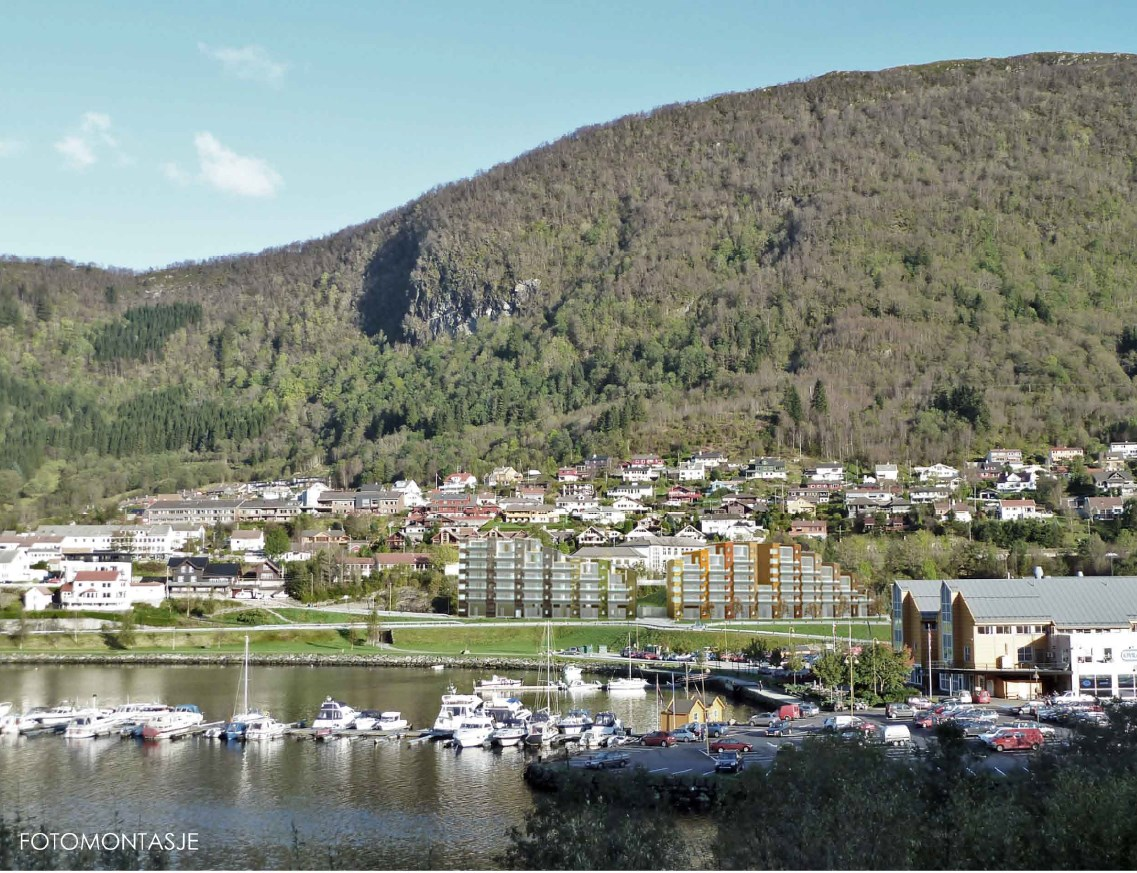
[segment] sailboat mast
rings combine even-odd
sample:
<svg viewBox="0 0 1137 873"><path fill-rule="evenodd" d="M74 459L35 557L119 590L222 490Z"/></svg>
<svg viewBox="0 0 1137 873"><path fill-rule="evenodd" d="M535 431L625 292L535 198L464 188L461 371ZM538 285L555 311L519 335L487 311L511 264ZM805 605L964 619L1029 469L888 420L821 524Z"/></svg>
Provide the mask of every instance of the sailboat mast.
<svg viewBox="0 0 1137 873"><path fill-rule="evenodd" d="M249 702L248 702L250 679L249 655L248 653L249 643L247 638L246 646L247 648L245 673L246 673L245 689L246 701L245 699L246 711L248 711Z"/></svg>

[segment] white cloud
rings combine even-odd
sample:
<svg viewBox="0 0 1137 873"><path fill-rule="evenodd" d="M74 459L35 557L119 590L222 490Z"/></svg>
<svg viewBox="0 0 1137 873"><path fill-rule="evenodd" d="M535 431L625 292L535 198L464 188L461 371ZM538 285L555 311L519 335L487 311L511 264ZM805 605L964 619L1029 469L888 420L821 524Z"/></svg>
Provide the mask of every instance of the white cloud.
<svg viewBox="0 0 1137 873"><path fill-rule="evenodd" d="M95 112L87 112L82 117L78 133L66 135L54 144L54 148L63 156L68 166L74 169L82 170L98 162L101 153L108 153L117 157L122 164L129 161L122 152L117 139L112 133L112 122L107 114Z"/></svg>
<svg viewBox="0 0 1137 873"><path fill-rule="evenodd" d="M192 180L191 175L175 162L167 162L162 164L160 168L163 173L170 181L182 186L188 185Z"/></svg>
<svg viewBox="0 0 1137 873"><path fill-rule="evenodd" d="M19 140L8 138L9 139L0 138L0 158L10 157L20 152L23 148L23 143Z"/></svg>
<svg viewBox="0 0 1137 873"><path fill-rule="evenodd" d="M212 48L202 43L198 43L199 50L207 56L219 62L226 72L238 78L278 86L282 83L288 65L272 59L264 47L257 45L250 45L242 47L224 47Z"/></svg>
<svg viewBox="0 0 1137 873"><path fill-rule="evenodd" d="M210 132L196 134L194 141L200 165L200 178L219 190L248 197L270 197L283 185L283 178L261 158L238 155L224 146Z"/></svg>

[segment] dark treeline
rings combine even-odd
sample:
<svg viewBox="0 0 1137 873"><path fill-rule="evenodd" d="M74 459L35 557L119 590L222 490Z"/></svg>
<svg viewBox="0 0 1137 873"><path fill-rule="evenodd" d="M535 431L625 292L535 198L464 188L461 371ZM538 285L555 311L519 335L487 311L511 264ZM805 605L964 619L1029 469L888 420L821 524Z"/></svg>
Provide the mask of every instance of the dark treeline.
<svg viewBox="0 0 1137 873"><path fill-rule="evenodd" d="M665 789L654 776L563 771L555 791L540 796L526 827L514 833L502 863L516 869L829 869L833 870L968 869L1133 869L1137 859L1137 820L1126 812L1137 798L1137 743L1132 715L1113 713L1113 726L1079 737L1071 750L1032 758L1028 768L1008 766L1005 775L977 767L960 736L944 729L926 758L890 759L881 748L824 739L809 739L802 750L782 750L769 772L755 766L735 778L718 778L714 804L686 828L675 803L684 793Z"/></svg>
<svg viewBox="0 0 1137 873"><path fill-rule="evenodd" d="M1132 376L1137 346L1136 175L1137 116L1121 110L1137 85L1137 58L1118 55L1039 55L824 76L815 80L672 107L586 129L361 225L312 242L139 274L55 261L0 260L0 375L34 381L51 398L67 396L109 411L177 386L231 418L239 409L274 410L270 426L220 425L188 440L142 437L130 451L181 450L180 465L220 448L234 474L261 477L331 467L342 484L497 465L544 468L596 452L675 451L712 445L743 457L798 447L851 461L961 461L993 445L1083 445L1137 433ZM0 465L27 481L49 460L63 463L61 485L77 475L92 483L113 439L52 439L56 423L12 402L2 412L14 435L0 445ZM51 508L53 491L10 509L22 519ZM138 457L135 481L171 478Z"/></svg>
<svg viewBox="0 0 1137 873"><path fill-rule="evenodd" d="M95 361L107 361L123 358L143 359L160 351L168 337L183 326L198 323L202 317L202 306L196 303L175 303L130 308L124 312L121 320L103 326L92 338Z"/></svg>

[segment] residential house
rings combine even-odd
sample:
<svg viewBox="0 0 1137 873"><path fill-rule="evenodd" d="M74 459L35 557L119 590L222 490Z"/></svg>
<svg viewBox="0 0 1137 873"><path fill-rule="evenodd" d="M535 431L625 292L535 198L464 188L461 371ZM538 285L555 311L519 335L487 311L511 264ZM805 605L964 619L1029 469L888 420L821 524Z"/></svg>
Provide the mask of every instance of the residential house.
<svg viewBox="0 0 1137 873"><path fill-rule="evenodd" d="M648 510L646 506L640 502L631 498L620 496L613 500L611 504L611 509L617 511L625 513L636 514L647 512Z"/></svg>
<svg viewBox="0 0 1137 873"><path fill-rule="evenodd" d="M899 469L897 464L879 464L874 466L874 477L878 483L895 482L899 482Z"/></svg>
<svg viewBox="0 0 1137 873"><path fill-rule="evenodd" d="M714 450L695 452L691 458L691 462L702 465L706 469L715 469L728 463L728 458L723 452Z"/></svg>
<svg viewBox="0 0 1137 873"><path fill-rule="evenodd" d="M623 536L619 532L603 529L594 526L590 526L576 535L575 540L578 547L597 546L607 546L620 539Z"/></svg>
<svg viewBox="0 0 1137 873"><path fill-rule="evenodd" d="M658 471L662 471L665 466L665 464L661 457L653 453L639 454L632 455L630 459L625 462L625 466L644 466L652 468Z"/></svg>
<svg viewBox="0 0 1137 873"><path fill-rule="evenodd" d="M933 508L936 518L940 523L951 521L970 523L973 519L972 506L964 501L935 501Z"/></svg>
<svg viewBox="0 0 1137 873"><path fill-rule="evenodd" d="M826 539L828 534L828 526L826 521L822 520L796 519L791 521L789 533L790 537L806 537L820 539Z"/></svg>
<svg viewBox="0 0 1137 873"><path fill-rule="evenodd" d="M1119 470L1110 472L1094 470L1091 475L1098 491L1104 494L1113 494L1123 497L1130 497L1137 493L1137 482L1127 470Z"/></svg>
<svg viewBox="0 0 1137 873"><path fill-rule="evenodd" d="M1002 474L995 483L995 490L1000 493L1019 493L1037 488L1034 476L1023 471L1019 472L1007 472Z"/></svg>
<svg viewBox="0 0 1137 873"><path fill-rule="evenodd" d="M23 609L28 612L40 612L51 608L55 593L53 589L43 585L31 586L24 593L22 599Z"/></svg>
<svg viewBox="0 0 1137 873"><path fill-rule="evenodd" d="M816 505L810 501L800 497L788 497L785 502L785 512L790 516L813 515L816 510Z"/></svg>
<svg viewBox="0 0 1137 873"><path fill-rule="evenodd" d="M1137 442L1111 442L1108 451L1112 454L1118 455L1126 460L1137 460Z"/></svg>
<svg viewBox="0 0 1137 873"><path fill-rule="evenodd" d="M229 550L234 553L254 552L263 553L265 546L265 535L263 530L243 530L239 529L231 532Z"/></svg>
<svg viewBox="0 0 1137 873"><path fill-rule="evenodd" d="M924 467L919 466L911 468L913 473L919 482L924 483L929 482L951 480L956 480L960 478L960 473L958 469L942 463L938 463Z"/></svg>
<svg viewBox="0 0 1137 873"><path fill-rule="evenodd" d="M191 597L228 598L232 590L239 586L242 572L240 564L231 562L211 562L206 556L188 556L169 559L167 563L167 588L170 597Z"/></svg>
<svg viewBox="0 0 1137 873"><path fill-rule="evenodd" d="M702 493L696 489L692 489L681 485L677 485L669 489L667 493L667 504L673 506L678 506L693 505L702 499Z"/></svg>
<svg viewBox="0 0 1137 873"><path fill-rule="evenodd" d="M1076 460L1084 459L1084 452L1083 448L1058 446L1050 448L1048 454L1048 460L1051 465L1067 465Z"/></svg>
<svg viewBox="0 0 1137 873"><path fill-rule="evenodd" d="M296 518L304 510L299 501L289 499L269 498L251 498L245 501L237 508L236 517L238 522L284 522Z"/></svg>
<svg viewBox="0 0 1137 873"><path fill-rule="evenodd" d="M471 490L477 486L477 477L467 472L462 471L447 475L440 486L441 490L449 492Z"/></svg>
<svg viewBox="0 0 1137 873"><path fill-rule="evenodd" d="M515 485L521 481L523 477L519 472L510 466L495 468L486 479L486 484L492 488Z"/></svg>
<svg viewBox="0 0 1137 873"><path fill-rule="evenodd" d="M427 501L423 494L421 489L415 480L399 480L394 483L391 490L401 493L403 497L404 506L411 508L420 507L426 505Z"/></svg>
<svg viewBox="0 0 1137 873"><path fill-rule="evenodd" d="M950 498L952 494L952 490L949 486L927 485L913 485L909 492L909 501L914 504L925 503L933 503L937 501L942 501Z"/></svg>
<svg viewBox="0 0 1137 873"><path fill-rule="evenodd" d="M312 529L301 531L299 544L301 549L337 548L346 548L350 543L350 537L344 529L335 528L325 531Z"/></svg>
<svg viewBox="0 0 1137 873"><path fill-rule="evenodd" d="M1037 506L1033 499L1007 499L999 501L999 521L1033 520L1053 518L1053 514Z"/></svg>
<svg viewBox="0 0 1137 873"><path fill-rule="evenodd" d="M646 465L633 465L629 464L622 467L620 475L621 481L628 483L637 483L652 482L658 479L660 475L660 469Z"/></svg>
<svg viewBox="0 0 1137 873"><path fill-rule="evenodd" d="M701 481L705 479L707 474L707 469L703 464L690 461L683 461L674 470L672 475L676 481L682 482L689 481Z"/></svg>
<svg viewBox="0 0 1137 873"><path fill-rule="evenodd" d="M499 506L502 518L507 524L551 524L554 508L541 502L527 501L518 502L502 502Z"/></svg>
<svg viewBox="0 0 1137 873"><path fill-rule="evenodd" d="M610 498L625 497L636 500L651 499L654 495L654 489L650 484L640 483L627 483L612 488L608 490L607 495Z"/></svg>
<svg viewBox="0 0 1137 873"><path fill-rule="evenodd" d="M705 516L700 521L699 530L706 536L716 536L731 540L753 540L762 541L765 537L765 531L759 526L757 522L749 518Z"/></svg>
<svg viewBox="0 0 1137 873"><path fill-rule="evenodd" d="M1100 497L1085 497L1078 500L1077 511L1082 518L1098 521L1104 521L1113 520L1120 517L1124 514L1124 506L1126 499L1119 496L1102 496Z"/></svg>
<svg viewBox="0 0 1137 873"><path fill-rule="evenodd" d="M1023 454L1021 450L1015 449L996 448L991 450L987 453L985 461L989 464L1002 465L1015 465L1022 464L1023 460Z"/></svg>
<svg viewBox="0 0 1137 873"><path fill-rule="evenodd" d="M833 462L828 463L818 464L816 468L806 471L807 476L811 481L816 482L835 483L839 485L844 482L844 464Z"/></svg>
<svg viewBox="0 0 1137 873"><path fill-rule="evenodd" d="M581 473L576 467L560 467L557 472L557 481L560 483L575 483L580 481L581 477Z"/></svg>
<svg viewBox="0 0 1137 873"><path fill-rule="evenodd" d="M287 597L285 590L285 575L280 565L273 561L268 559L254 564L243 570L229 592L229 596L238 599L281 599Z"/></svg>
<svg viewBox="0 0 1137 873"><path fill-rule="evenodd" d="M787 481L786 461L773 457L761 457L756 459L752 459L743 469L743 477L747 480L776 481Z"/></svg>

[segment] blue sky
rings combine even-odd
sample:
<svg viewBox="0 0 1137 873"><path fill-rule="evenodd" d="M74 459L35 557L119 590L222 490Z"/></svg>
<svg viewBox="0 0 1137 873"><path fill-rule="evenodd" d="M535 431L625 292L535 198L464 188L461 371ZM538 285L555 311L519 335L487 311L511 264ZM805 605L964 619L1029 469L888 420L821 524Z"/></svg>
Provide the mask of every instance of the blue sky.
<svg viewBox="0 0 1137 873"><path fill-rule="evenodd" d="M959 57L1003 56L1036 51L1136 51L1137 9L1131 3L977 2L644 2L404 2L317 3L195 0L189 3L82 2L6 3L1 18L6 39L0 64L0 253L140 268L248 251L327 234L395 208L437 185L471 175L579 128L666 104L781 83L840 69L873 69Z"/></svg>

